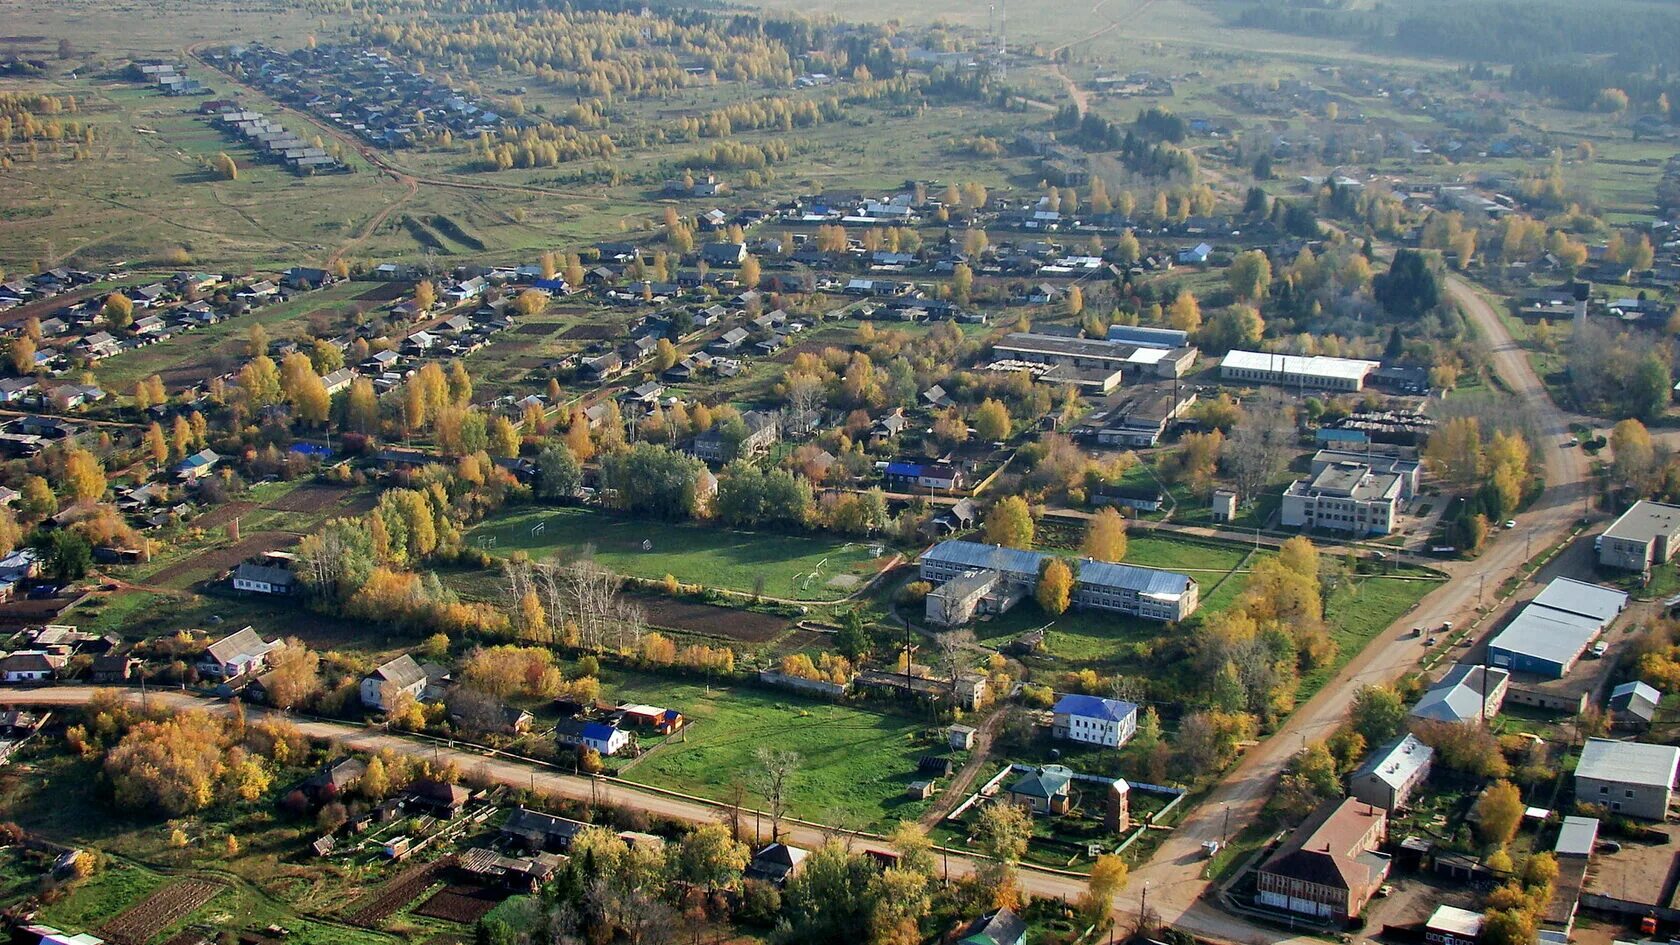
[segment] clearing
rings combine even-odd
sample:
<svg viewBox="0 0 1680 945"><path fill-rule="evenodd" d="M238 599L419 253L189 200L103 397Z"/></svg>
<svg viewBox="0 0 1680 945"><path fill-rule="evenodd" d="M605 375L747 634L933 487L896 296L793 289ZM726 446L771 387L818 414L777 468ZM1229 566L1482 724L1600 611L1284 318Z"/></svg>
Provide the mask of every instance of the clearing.
<svg viewBox="0 0 1680 945"><path fill-rule="evenodd" d="M796 751L801 759L791 792L790 815L832 824L877 828L897 820L918 818L929 802L907 799L905 789L916 778L916 762L922 755L943 753L944 740L930 741L931 723L804 698L792 693L738 686L726 688L611 670L604 680L614 699L667 706L681 711L692 723L631 766L622 776L628 780L726 801L733 782L749 783L758 766L754 756L759 747Z"/></svg>
<svg viewBox="0 0 1680 945"><path fill-rule="evenodd" d="M503 557L522 550L539 559L551 555L578 555L589 549L600 564L627 576L657 581L669 573L680 581L745 594L753 594L761 582L764 596L797 601L830 602L843 599L892 559L886 554L875 556L872 544L822 536L755 532L621 517L590 510L570 508L535 508L491 520L469 532L468 542Z"/></svg>

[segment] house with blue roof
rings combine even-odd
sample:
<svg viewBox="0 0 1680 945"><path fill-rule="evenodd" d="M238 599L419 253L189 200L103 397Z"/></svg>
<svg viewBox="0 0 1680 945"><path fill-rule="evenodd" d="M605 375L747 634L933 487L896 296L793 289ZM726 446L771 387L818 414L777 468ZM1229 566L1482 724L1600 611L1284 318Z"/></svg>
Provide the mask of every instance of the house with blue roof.
<svg viewBox="0 0 1680 945"><path fill-rule="evenodd" d="M1129 702L1086 695L1071 694L1062 696L1053 708L1052 732L1055 738L1115 748L1123 747L1137 731L1138 705Z"/></svg>
<svg viewBox="0 0 1680 945"><path fill-rule="evenodd" d="M1213 246L1203 241L1194 247L1180 251L1177 255L1177 262L1182 265L1202 265L1207 263L1213 250Z"/></svg>
<svg viewBox="0 0 1680 945"><path fill-rule="evenodd" d="M173 471L179 479L189 482L194 482L211 472L219 462L221 458L217 453L209 449L205 449L187 457L175 466Z"/></svg>
<svg viewBox="0 0 1680 945"><path fill-rule="evenodd" d="M626 747L630 741L630 733L603 722L579 720L562 721L555 729L557 742L562 747L595 749L602 757L610 757Z"/></svg>

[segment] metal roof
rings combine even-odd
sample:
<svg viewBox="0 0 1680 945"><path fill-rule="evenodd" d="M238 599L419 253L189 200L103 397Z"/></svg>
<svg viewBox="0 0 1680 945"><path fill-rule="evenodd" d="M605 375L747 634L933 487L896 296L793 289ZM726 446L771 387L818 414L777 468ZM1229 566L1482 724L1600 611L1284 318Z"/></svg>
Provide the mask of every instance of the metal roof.
<svg viewBox="0 0 1680 945"><path fill-rule="evenodd" d="M1307 357L1277 353L1238 350L1228 351L1220 366L1253 371L1266 371L1280 374L1358 380L1380 366L1380 362L1320 356Z"/></svg>
<svg viewBox="0 0 1680 945"><path fill-rule="evenodd" d="M1604 537L1642 542L1649 542L1660 535L1673 535L1680 526L1680 506L1671 505L1647 501L1639 501L1622 514L1604 533Z"/></svg>
<svg viewBox="0 0 1680 945"><path fill-rule="evenodd" d="M1460 722L1477 720L1481 717L1483 706L1484 671L1486 690L1490 693L1506 682L1510 674L1503 669L1466 664L1458 664L1438 683L1427 691L1410 713L1413 717L1437 721Z"/></svg>
<svg viewBox="0 0 1680 945"><path fill-rule="evenodd" d="M1373 754L1361 767L1354 777L1374 776L1391 787L1398 788L1403 786L1421 769L1431 762L1434 751L1410 733Z"/></svg>
<svg viewBox="0 0 1680 945"><path fill-rule="evenodd" d="M953 540L939 543L923 555L923 560L960 568L1000 570L1022 579L1036 581L1041 565L1050 555L1040 552L1006 548L974 542ZM1080 560L1077 569L1077 586L1132 591L1142 595L1169 597L1185 594L1194 581L1184 574L1130 565Z"/></svg>
<svg viewBox="0 0 1680 945"><path fill-rule="evenodd" d="M1431 931L1440 931L1464 938L1474 938L1480 935L1484 921L1483 913L1451 906L1439 905L1427 923L1426 928Z"/></svg>
<svg viewBox="0 0 1680 945"><path fill-rule="evenodd" d="M1568 578L1553 579L1531 603L1555 610L1595 619L1603 626L1609 624L1627 606L1628 594L1618 590Z"/></svg>
<svg viewBox="0 0 1680 945"><path fill-rule="evenodd" d="M1554 850L1558 855L1565 856L1586 857L1591 855L1601 822L1594 818L1578 816L1565 816Z"/></svg>
<svg viewBox="0 0 1680 945"><path fill-rule="evenodd" d="M1524 607L1518 614L1489 644L1490 648L1557 664L1566 667L1577 659L1603 626L1595 619L1531 604Z"/></svg>
<svg viewBox="0 0 1680 945"><path fill-rule="evenodd" d="M1680 764L1680 747L1632 742L1623 742L1600 738L1589 738L1584 745L1576 771L1576 777L1627 785L1658 787L1671 790Z"/></svg>
<svg viewBox="0 0 1680 945"><path fill-rule="evenodd" d="M1052 709L1055 714L1064 714L1116 722L1121 721L1137 712L1138 706L1129 702L1086 695L1072 694L1062 696Z"/></svg>

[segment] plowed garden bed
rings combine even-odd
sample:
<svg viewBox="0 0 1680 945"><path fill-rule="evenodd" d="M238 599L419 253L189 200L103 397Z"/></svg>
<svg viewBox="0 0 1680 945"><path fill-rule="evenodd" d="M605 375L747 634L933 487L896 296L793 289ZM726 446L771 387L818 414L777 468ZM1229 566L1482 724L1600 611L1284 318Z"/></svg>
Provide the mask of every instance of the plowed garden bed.
<svg viewBox="0 0 1680 945"><path fill-rule="evenodd" d="M157 890L143 900L120 913L101 928L100 933L104 938L119 945L142 945L207 903L225 887L219 884L203 880L189 879L172 883Z"/></svg>

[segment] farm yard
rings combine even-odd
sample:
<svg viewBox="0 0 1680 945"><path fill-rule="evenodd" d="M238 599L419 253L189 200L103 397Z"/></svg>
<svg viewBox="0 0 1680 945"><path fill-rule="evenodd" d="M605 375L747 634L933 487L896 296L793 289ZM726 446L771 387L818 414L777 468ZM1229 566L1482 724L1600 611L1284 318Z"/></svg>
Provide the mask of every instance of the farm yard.
<svg viewBox="0 0 1680 945"><path fill-rule="evenodd" d="M411 865L348 907L345 916L349 923L367 928L376 928L388 918L404 908L428 889L436 880L439 873L453 865L453 857L446 856L432 861Z"/></svg>
<svg viewBox="0 0 1680 945"><path fill-rule="evenodd" d="M932 722L921 723L905 716L804 698L795 694L744 686L720 687L615 671L602 678L613 699L676 707L691 723L628 768L622 775L627 780L726 801L733 782L747 779L756 768L755 753L760 747L795 751L801 759L790 797L790 813L796 817L876 829L898 820L917 818L928 804L904 797L921 755L942 753L945 742Z"/></svg>
<svg viewBox="0 0 1680 945"><path fill-rule="evenodd" d="M659 581L666 573L708 587L744 595L760 592L768 598L817 603L833 602L848 597L864 586L892 558L875 555L871 544L823 536L744 532L730 529L625 518L589 509L529 509L488 521L469 532L467 542L501 558L523 550L535 558L589 554L603 566L630 577Z"/></svg>

